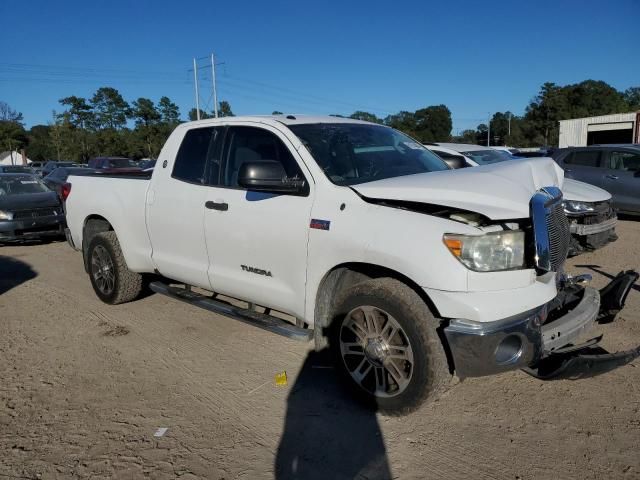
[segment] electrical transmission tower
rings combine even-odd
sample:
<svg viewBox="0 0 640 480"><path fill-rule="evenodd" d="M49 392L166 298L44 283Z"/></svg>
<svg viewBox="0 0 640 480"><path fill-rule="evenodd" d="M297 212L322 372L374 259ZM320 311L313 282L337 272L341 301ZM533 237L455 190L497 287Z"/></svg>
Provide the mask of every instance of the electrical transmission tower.
<svg viewBox="0 0 640 480"><path fill-rule="evenodd" d="M216 77L216 66L225 64L224 62L216 63L215 53L211 53L208 57L193 58L193 69L189 69L189 72L193 71L195 102L196 116L197 120L200 120L200 111L201 97L199 81L199 72L209 69L211 69L211 93L204 105L206 108L211 100L213 100L213 110L215 118L219 117L218 110L217 90ZM205 61L208 63L201 64L201 62Z"/></svg>

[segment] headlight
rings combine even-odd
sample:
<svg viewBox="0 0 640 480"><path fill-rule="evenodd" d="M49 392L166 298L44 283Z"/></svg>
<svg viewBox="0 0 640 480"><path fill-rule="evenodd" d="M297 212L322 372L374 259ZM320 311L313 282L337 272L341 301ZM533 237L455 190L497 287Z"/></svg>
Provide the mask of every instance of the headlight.
<svg viewBox="0 0 640 480"><path fill-rule="evenodd" d="M443 238L445 244L454 256L468 268L474 271L485 272L524 268L524 231L502 231L487 233L483 235L474 236L466 235L446 234Z"/></svg>
<svg viewBox="0 0 640 480"><path fill-rule="evenodd" d="M13 220L13 213L8 211L0 210L0 220Z"/></svg>
<svg viewBox="0 0 640 480"><path fill-rule="evenodd" d="M577 201L565 200L563 203L564 211L569 214L574 213L579 213L592 212L595 210L593 205L589 203Z"/></svg>

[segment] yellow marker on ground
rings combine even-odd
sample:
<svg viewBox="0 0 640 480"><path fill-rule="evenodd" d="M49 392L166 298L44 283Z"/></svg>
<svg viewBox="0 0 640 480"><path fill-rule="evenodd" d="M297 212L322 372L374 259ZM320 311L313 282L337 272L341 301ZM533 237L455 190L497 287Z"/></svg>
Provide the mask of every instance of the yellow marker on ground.
<svg viewBox="0 0 640 480"><path fill-rule="evenodd" d="M286 386L287 384L287 376L286 371L282 371L284 372L277 373L275 376L275 384L278 386Z"/></svg>

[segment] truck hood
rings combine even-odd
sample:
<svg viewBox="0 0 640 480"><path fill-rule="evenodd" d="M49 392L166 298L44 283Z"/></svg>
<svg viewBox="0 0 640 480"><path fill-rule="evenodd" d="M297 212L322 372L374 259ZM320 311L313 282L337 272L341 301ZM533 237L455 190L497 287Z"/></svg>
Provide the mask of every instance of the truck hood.
<svg viewBox="0 0 640 480"><path fill-rule="evenodd" d="M565 178L562 190L565 199L570 200L586 202L599 202L611 199L611 194L608 192L596 186L581 182L573 179Z"/></svg>
<svg viewBox="0 0 640 480"><path fill-rule="evenodd" d="M538 158L537 159L515 160L477 167L417 174L386 179L351 186L357 193L370 199L404 201L446 206L479 213L493 220L525 218L529 216L529 204L532 196L543 187L550 186L563 187L564 171L550 158Z"/></svg>

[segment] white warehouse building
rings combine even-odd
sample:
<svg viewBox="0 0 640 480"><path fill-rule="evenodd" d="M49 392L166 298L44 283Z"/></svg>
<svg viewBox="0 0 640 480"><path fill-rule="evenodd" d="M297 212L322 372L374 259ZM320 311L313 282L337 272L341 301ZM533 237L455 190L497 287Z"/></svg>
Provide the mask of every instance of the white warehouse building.
<svg viewBox="0 0 640 480"><path fill-rule="evenodd" d="M559 121L559 147L586 146L596 144L640 143L640 111L620 114L615 114L593 117L563 120Z"/></svg>

